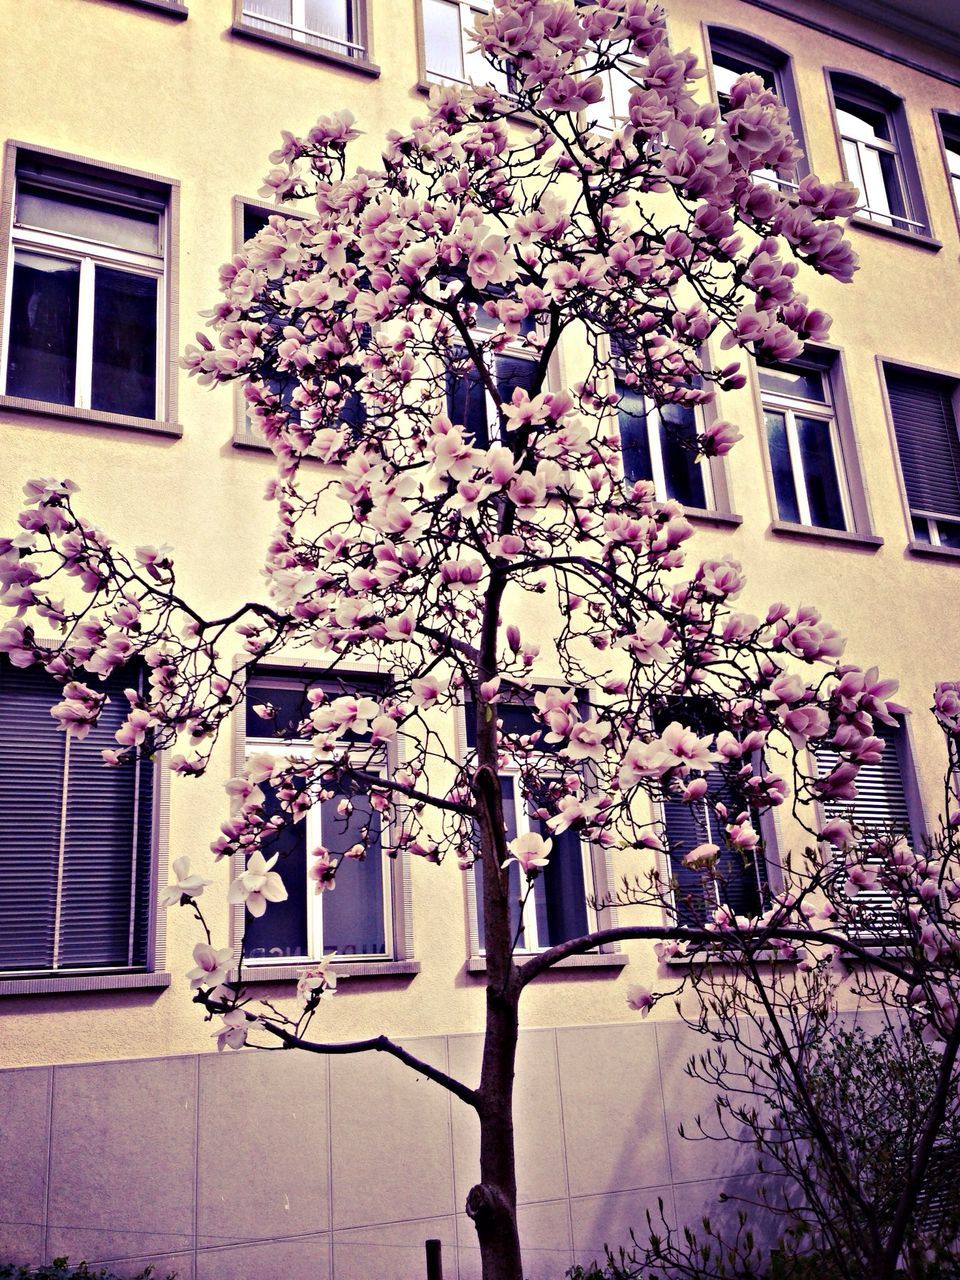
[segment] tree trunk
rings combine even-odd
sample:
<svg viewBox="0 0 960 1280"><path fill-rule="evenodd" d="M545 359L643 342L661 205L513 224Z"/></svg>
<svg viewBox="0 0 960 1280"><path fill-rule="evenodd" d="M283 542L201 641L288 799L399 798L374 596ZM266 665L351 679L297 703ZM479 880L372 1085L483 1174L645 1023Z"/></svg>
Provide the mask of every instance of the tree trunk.
<svg viewBox="0 0 960 1280"><path fill-rule="evenodd" d="M518 1032L517 991L501 993L488 987L486 1030L478 1112L480 1123L480 1183L472 1188L467 1198L466 1211L474 1221L480 1248L483 1280L523 1280L523 1274L516 1213L517 1198L513 1120L513 1089Z"/></svg>

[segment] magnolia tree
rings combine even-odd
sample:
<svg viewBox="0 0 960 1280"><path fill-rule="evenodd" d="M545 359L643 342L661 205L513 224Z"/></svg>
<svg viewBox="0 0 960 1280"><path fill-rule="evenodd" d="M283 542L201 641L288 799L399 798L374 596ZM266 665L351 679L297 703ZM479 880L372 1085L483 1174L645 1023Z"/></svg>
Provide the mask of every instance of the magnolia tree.
<svg viewBox="0 0 960 1280"><path fill-rule="evenodd" d="M875 874L849 823L837 817L820 831L799 886L770 894L761 915L699 914L689 889L671 891L659 801L715 820L686 860L705 896L724 902L727 871L762 859L759 816L790 797L801 816L815 799L853 797L856 771L882 751L872 720L886 720L890 683L841 661L843 639L813 608L775 604L761 617L737 609L744 574L733 560L688 560L692 529L680 505L624 474L615 382L659 407L709 405L717 390L744 385L739 363L708 364L705 347L785 361L828 332L829 318L796 289L801 268L848 282L857 265L839 224L857 202L849 184L772 182L771 172L794 176L798 154L785 109L754 74L738 79L724 115L695 96L695 57L667 45L663 10L646 0L498 0L477 26L495 87L436 87L423 118L387 137L381 169L349 169L346 151L359 134L348 111L320 119L305 137L285 135L266 185L299 216L275 216L222 272L222 300L184 363L203 384L241 380L250 416L276 456L276 528L266 552L264 599L210 619L180 595L170 547L142 547L127 556L80 514L70 481L32 481L17 536L0 544L4 602L16 610L1 640L14 665L41 664L65 686L53 713L68 734L85 735L106 697L98 680L136 660L147 669L109 763L170 747L174 772L202 774L215 738L259 663L306 648L328 671L323 687L304 678L304 702L292 723L265 704L258 711L280 746L250 759L229 788L235 808L212 850L236 868L228 896L256 919L287 894L277 860L283 829L332 796L357 839L342 853L312 849L310 875L324 893L375 838L396 858L451 859L479 878L486 961L486 1032L479 1083L457 1081L385 1037L332 1046L311 1031L337 972L327 957L302 974L299 1007L260 1003L243 984L244 952L208 930L198 900L211 883L179 857L164 901L190 905L202 926L190 981L223 1046L253 1045L392 1054L473 1107L480 1120L480 1178L468 1196L487 1280L521 1280L511 1102L521 994L530 982L562 960L619 939L641 938L755 954L775 944L787 955L811 934L810 903L843 897ZM616 896L653 923L618 924L524 953L517 901L570 850L569 831L596 848L634 856L636 873ZM941 887L953 894L946 857L934 866L904 860L934 977L917 988L910 953L896 962L910 1012L955 1052L957 1033L938 976L952 964L953 918L932 913ZM672 443L704 459L727 453L741 433L719 419ZM499 779L509 763L531 816L531 831L510 835ZM630 101L620 128L600 127L604 82L623 77ZM561 389L549 375L560 342L581 353L581 379ZM380 692L360 694L337 672L360 667L386 678ZM456 713L470 721L468 756L455 753L448 726ZM497 363L508 348L526 361L511 386ZM828 744L836 763L818 778L809 744ZM821 920L820 945L859 946ZM657 997L634 989L631 1003L644 1011ZM528 617L556 619L529 631Z"/></svg>

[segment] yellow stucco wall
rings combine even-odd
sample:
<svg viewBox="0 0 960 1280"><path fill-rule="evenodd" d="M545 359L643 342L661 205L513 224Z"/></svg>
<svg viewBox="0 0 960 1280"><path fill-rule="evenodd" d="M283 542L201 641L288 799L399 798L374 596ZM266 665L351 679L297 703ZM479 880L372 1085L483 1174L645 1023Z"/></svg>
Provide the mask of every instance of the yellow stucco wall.
<svg viewBox="0 0 960 1280"><path fill-rule="evenodd" d="M850 231L863 266L850 288L807 275L810 295L836 318L831 339L841 349L873 528L885 541L877 551L771 533L772 499L753 389L723 396L719 413L740 423L745 438L726 462L733 509L744 518L740 528L702 528L691 554L729 554L741 559L750 577L742 607L759 611L772 599L818 604L848 637L848 655L901 679L900 703L913 712L911 734L927 822L937 812L943 742L924 714L935 680L959 677L960 559L936 561L907 554L908 529L876 361L878 354L960 376L960 328L956 305L960 241L932 111L960 111L960 88L739 0L712 0L708 21L761 35L791 55L812 169L828 180L842 176L823 67L843 68L888 87L904 97L936 250L864 228ZM180 348L200 325L197 313L215 301L217 267L233 249L233 198L255 196L281 128L304 129L322 112L350 106L365 132L353 159L375 165L381 136L422 109L417 67L414 0L369 0L373 58L383 70L376 80L231 35L232 0L192 0L186 22L110 0L0 0L4 73L0 79L0 116L7 138L174 179L180 183ZM257 590L261 552L273 519L261 497L270 459L232 446L234 389L207 391L179 377L179 416L185 431L179 440L1 411L0 528L9 528L24 478L36 475L72 476L81 486L82 509L124 546L174 542L183 588L211 612ZM209 1048L208 1030L191 1004L184 976L196 932L187 911L170 911L166 967L175 975L170 990L16 997L0 999L0 1064L16 1065L179 1053ZM452 861L439 868L417 862L412 869L415 943L423 971L412 979L349 980L322 1014L323 1033L333 1039L384 1030L398 1036L476 1029L482 1012L482 984L467 975L463 876ZM527 992L523 1014L528 1027L626 1019L625 984L657 977L649 950L637 947L627 971L558 973ZM170 856L188 853L207 875L227 879L205 851L228 810L221 785L231 771L231 742L224 738L205 780L173 782ZM703 5L677 0L669 8L672 41L704 54ZM807 4L804 13L875 40L881 37L822 5ZM946 67L944 54L898 39L898 48L915 60Z"/></svg>

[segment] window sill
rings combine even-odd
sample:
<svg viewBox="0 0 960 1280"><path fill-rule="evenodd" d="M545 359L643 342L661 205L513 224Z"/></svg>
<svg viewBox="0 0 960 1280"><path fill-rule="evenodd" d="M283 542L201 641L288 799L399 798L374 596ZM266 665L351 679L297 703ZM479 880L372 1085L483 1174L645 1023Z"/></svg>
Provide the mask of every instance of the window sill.
<svg viewBox="0 0 960 1280"><path fill-rule="evenodd" d="M943 559L956 561L960 562L960 548L942 546L917 540L910 540L906 548L908 554L922 558Z"/></svg>
<svg viewBox="0 0 960 1280"><path fill-rule="evenodd" d="M179 438L183 433L183 427L178 423L126 416L119 414L5 395L0 395L0 410L57 419L70 424L100 426Z"/></svg>
<svg viewBox="0 0 960 1280"><path fill-rule="evenodd" d="M380 67L363 59L356 59L344 54L310 45L291 38L251 27L239 21L235 21L229 29L233 34L242 38L276 47L288 53L294 53L312 60L327 63L342 69L353 71L370 78L378 78L381 73Z"/></svg>
<svg viewBox="0 0 960 1280"><path fill-rule="evenodd" d="M684 507L682 513L685 517L694 523L710 526L733 528L739 527L743 522L743 516L734 513L716 510Z"/></svg>
<svg viewBox="0 0 960 1280"><path fill-rule="evenodd" d="M883 545L883 538L877 535L798 524L786 521L774 520L770 526L770 532L782 536L806 538L845 545L869 551L874 551Z"/></svg>
<svg viewBox="0 0 960 1280"><path fill-rule="evenodd" d="M687 969L697 966L729 966L738 963L738 953L731 957L714 951L706 952L690 952L669 957L664 962L668 969ZM791 966L796 964L796 960L783 958L773 950L759 953L753 957L757 963L769 965Z"/></svg>
<svg viewBox="0 0 960 1280"><path fill-rule="evenodd" d="M86 992L106 992L124 990L157 990L169 987L172 981L170 972L157 971L146 973L76 973L71 975L0 978L0 996L33 995Z"/></svg>
<svg viewBox="0 0 960 1280"><path fill-rule="evenodd" d="M420 961L413 959L403 960L335 961L332 967L337 978L361 979L366 978L413 977L421 971ZM310 967L310 961L301 961L296 963L271 965L250 965L244 967L243 984L248 985L266 983L296 983L304 971ZM229 981L236 981L236 970L229 975Z"/></svg>
<svg viewBox="0 0 960 1280"><path fill-rule="evenodd" d="M178 0L119 0L129 7L138 8L160 13L177 20L184 20L190 15L185 3Z"/></svg>
<svg viewBox="0 0 960 1280"><path fill-rule="evenodd" d="M619 970L628 964L628 956L621 952L594 952L581 955L568 956L552 966L546 972L558 970L596 969ZM487 964L485 955L472 955L467 962L467 974L484 975L487 971Z"/></svg>
<svg viewBox="0 0 960 1280"><path fill-rule="evenodd" d="M868 232L890 237L921 248L935 252L939 251L942 247L942 242L925 233L921 233L909 231L877 222L861 214L854 214L849 220L849 225Z"/></svg>

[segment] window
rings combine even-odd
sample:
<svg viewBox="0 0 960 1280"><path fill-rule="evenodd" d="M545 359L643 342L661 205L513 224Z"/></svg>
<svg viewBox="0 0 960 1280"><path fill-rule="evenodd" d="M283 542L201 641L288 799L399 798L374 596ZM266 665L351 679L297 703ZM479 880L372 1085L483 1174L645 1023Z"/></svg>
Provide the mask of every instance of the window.
<svg viewBox="0 0 960 1280"><path fill-rule="evenodd" d="M420 8L423 38L423 64L425 80L431 83L452 81L462 83L488 84L503 94L509 94L508 76L495 68L473 44L476 17L490 10L490 0L420 0Z"/></svg>
<svg viewBox="0 0 960 1280"><path fill-rule="evenodd" d="M937 117L941 133L949 181L957 214L960 218L960 116L939 112Z"/></svg>
<svg viewBox="0 0 960 1280"><path fill-rule="evenodd" d="M513 926L519 951L536 951L579 936L596 926L595 914L587 905L587 895L600 891L600 885L606 882L605 868L596 870L590 848L574 830L554 835L534 813L538 803L516 769L509 765L501 772L501 793L507 842L530 830L554 841L549 864L535 879L520 912L528 884L516 861L510 860L507 868ZM530 705L503 703L496 708L508 736L528 735L544 728ZM556 755L556 748L544 743L541 756L533 761L539 783L546 788L573 769ZM482 867L479 861L474 864L476 913L475 951L482 951L484 934L483 914ZM476 730L471 704L467 706L466 735L468 750L475 748Z"/></svg>
<svg viewBox="0 0 960 1280"><path fill-rule="evenodd" d="M144 752L134 765L109 768L102 763L101 750L117 746L114 736L130 708L123 691L138 679L129 669L100 682L88 677L84 682L107 692L108 699L98 723L82 741L61 732L50 710L62 698L63 688L37 666L18 671L5 661L0 664L0 976L53 976L79 973L146 970L152 962L152 908L156 895L154 863L154 766Z"/></svg>
<svg viewBox="0 0 960 1280"><path fill-rule="evenodd" d="M884 368L887 393L914 538L919 543L960 549L960 436L958 430L956 408L958 385L957 380L886 364Z"/></svg>
<svg viewBox="0 0 960 1280"><path fill-rule="evenodd" d="M290 218L299 219L301 215L255 204L236 198L235 203L235 241L239 249L266 227L271 218ZM239 387L233 443L235 447L262 450L270 448ZM294 407L294 396L301 384L292 372L278 373L266 379L267 387L279 396L285 409L294 411L294 418L298 423L301 417ZM340 416L340 422L358 432L366 421L366 407L362 395L355 393L348 398ZM369 335L369 327L364 330Z"/></svg>
<svg viewBox="0 0 960 1280"><path fill-rule="evenodd" d="M791 129L798 142L802 146L799 109L789 59L783 52L744 33L713 27L707 29L714 84L721 113L725 115L729 109L731 91L734 83L740 76L751 73L758 75L767 89L773 91L789 112ZM797 171L781 176L772 170L760 169L753 175L784 189L795 189L799 175ZM806 165L802 162L802 172L806 171Z"/></svg>
<svg viewBox="0 0 960 1280"><path fill-rule="evenodd" d="M446 372L446 412L452 423L470 434L478 447L486 447L500 435L500 423L496 405L479 370L462 344L451 347L451 359ZM535 355L519 341L513 341L496 353L487 349L484 354L486 364L501 400L508 401L516 388L521 387L532 393L539 362ZM482 344L498 326L498 321L490 316L478 304L472 336ZM520 339L535 332L535 321L529 317L521 324Z"/></svg>
<svg viewBox="0 0 960 1280"><path fill-rule="evenodd" d="M12 269L9 273L3 376L3 391L11 397L150 420L160 419L165 411L161 372L166 351L165 261L167 257L167 214L172 190L161 184L40 153L11 149L16 156L12 238Z"/></svg>
<svg viewBox="0 0 960 1280"><path fill-rule="evenodd" d="M856 796L852 801L826 800L821 803L825 818L852 818L853 824L862 830L863 843L892 836L903 837L917 849L920 833L913 820L913 813L919 811L912 796L912 776L906 732L902 722L890 727L875 721L873 734L884 741L884 750L879 763L862 765L856 779ZM862 925L861 934L888 937L897 928L897 920L890 897L883 888L862 889L855 898ZM839 763L840 756L824 746L816 749L814 757L818 773L823 776ZM881 858L867 858L867 865L882 866Z"/></svg>
<svg viewBox="0 0 960 1280"><path fill-rule="evenodd" d="M684 404L657 405L618 376L615 381L616 393L620 398L617 408L622 446L624 474L628 481L653 480L658 501L673 499L690 508L706 510L714 504L709 468L696 462L696 448L698 431L697 412L692 406Z"/></svg>
<svg viewBox="0 0 960 1280"><path fill-rule="evenodd" d="M781 520L802 525L846 531L851 523L843 480L844 466L829 368L813 362L800 361L758 368L766 435L778 515Z"/></svg>
<svg viewBox="0 0 960 1280"><path fill-rule="evenodd" d="M634 78L642 69L627 60L622 60L623 64L600 74L604 94L598 103L587 109L586 114L590 121L592 127L606 131L612 131L624 128L629 122L629 103L631 91L638 80Z"/></svg>
<svg viewBox="0 0 960 1280"><path fill-rule="evenodd" d="M304 50L338 55L344 58L365 62L367 57L362 0L237 0L237 15L234 28L264 35L302 46Z"/></svg>
<svg viewBox="0 0 960 1280"><path fill-rule="evenodd" d="M716 768L703 774L708 788L705 797L691 805L667 796L661 804L668 846L669 871L674 884L674 900L679 925L696 926L708 921L718 907L727 906L737 915L751 916L760 913L766 894L768 880L766 859L759 848L752 853L726 847L724 829L713 808L718 802L727 806L730 823L747 808L743 798L736 795L729 779L721 770ZM707 709L701 712L688 700L679 708L673 705L655 718L660 730L676 718L691 726L699 735L717 731ZM682 860L687 853L705 843L718 845L720 853L710 874L684 865ZM752 825L759 833L762 822L751 814Z"/></svg>
<svg viewBox="0 0 960 1280"><path fill-rule="evenodd" d="M830 81L846 176L859 189L861 196L860 216L877 225L925 235L927 228L919 177L912 150L902 101L879 87L840 73L832 73Z"/></svg>
<svg viewBox="0 0 960 1280"><path fill-rule="evenodd" d="M273 904L262 917L241 916L238 932L245 932L245 961L255 966L302 962L335 952L339 958L377 961L402 955L410 944L403 932L405 913L401 898L404 854L394 862L383 854L385 832L367 794L345 781L323 788L334 793L313 804L302 821L284 827L279 839L264 850L266 856L280 854L276 866L289 895L285 902ZM348 682L258 673L247 689L245 753L273 751L281 758L310 757L309 745L299 734L299 726L311 709L306 689L321 687L331 699L347 693L376 697L383 694L383 683L371 678L351 677ZM355 734L342 744L358 768L382 774L392 766L387 753L370 747L368 734ZM333 890L320 893L309 876L309 855L321 845L339 860ZM282 813L279 802L269 786L263 784L268 815ZM366 846L363 860L342 856L360 841ZM254 708L270 705L272 716L265 721ZM350 800L349 812L340 812L343 800Z"/></svg>

